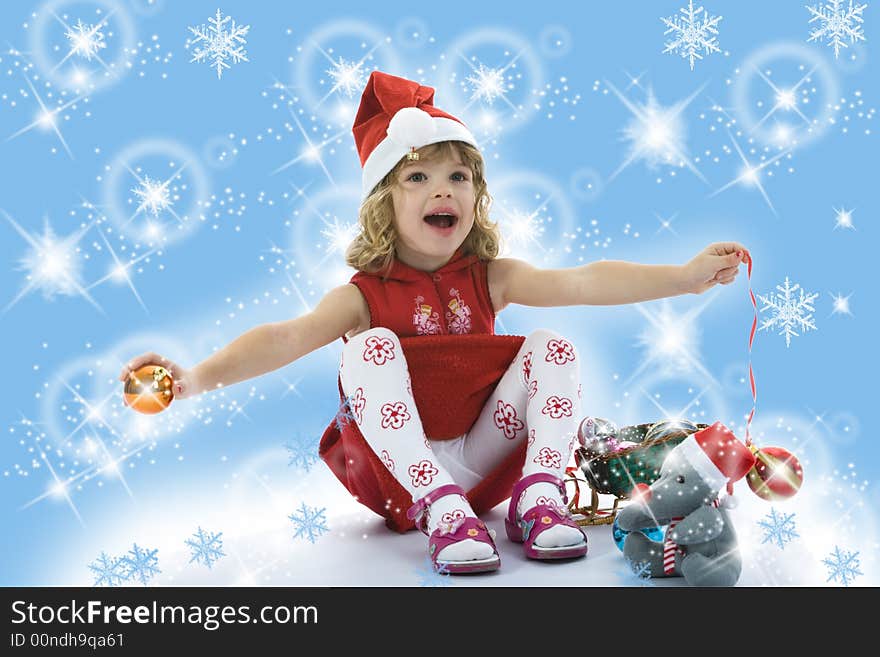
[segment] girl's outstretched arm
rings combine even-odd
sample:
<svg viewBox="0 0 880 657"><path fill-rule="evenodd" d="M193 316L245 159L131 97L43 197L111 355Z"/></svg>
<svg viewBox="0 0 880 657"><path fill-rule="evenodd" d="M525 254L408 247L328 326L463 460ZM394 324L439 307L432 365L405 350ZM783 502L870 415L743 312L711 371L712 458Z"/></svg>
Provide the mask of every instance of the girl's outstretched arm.
<svg viewBox="0 0 880 657"><path fill-rule="evenodd" d="M153 352L143 354L133 359L123 367L119 379L125 381L130 373L145 364L160 364L170 370L175 383L174 394L176 398L186 398L208 390L230 385L278 369L364 325L369 323L369 313L361 292L352 284L336 287L326 294L314 310L294 319L260 325L246 332L189 370Z"/></svg>
<svg viewBox="0 0 880 657"><path fill-rule="evenodd" d="M728 284L734 281L740 264L747 261L748 254L744 246L735 242L712 243L684 265L650 265L620 261L598 261L583 266L567 269L541 270L517 259L498 259L489 263L489 280L490 292L496 312L511 303L533 306L608 305L634 303L689 293L701 293L717 284Z"/></svg>

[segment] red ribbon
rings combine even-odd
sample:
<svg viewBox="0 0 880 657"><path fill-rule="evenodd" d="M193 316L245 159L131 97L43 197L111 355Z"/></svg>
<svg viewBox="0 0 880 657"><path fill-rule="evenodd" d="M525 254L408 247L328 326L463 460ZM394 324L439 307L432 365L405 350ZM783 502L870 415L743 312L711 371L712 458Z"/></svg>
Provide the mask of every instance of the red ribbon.
<svg viewBox="0 0 880 657"><path fill-rule="evenodd" d="M748 353L749 365L748 369L750 386L753 399L753 406L747 419L746 428L746 438L745 443L747 447L751 444L750 429L750 425L754 416L756 408L756 386L751 361L752 347L756 331L758 313L757 308L756 299L751 287L751 280L753 261L750 253L746 250L743 254L748 258L747 269L749 289L749 293L754 312L753 320L750 332L748 346Z"/></svg>
<svg viewBox="0 0 880 657"><path fill-rule="evenodd" d="M573 497L572 505L574 508L578 508L580 492L579 482L577 477L575 473L580 469L572 466L565 467L565 474L570 477L569 481L573 481L575 489Z"/></svg>

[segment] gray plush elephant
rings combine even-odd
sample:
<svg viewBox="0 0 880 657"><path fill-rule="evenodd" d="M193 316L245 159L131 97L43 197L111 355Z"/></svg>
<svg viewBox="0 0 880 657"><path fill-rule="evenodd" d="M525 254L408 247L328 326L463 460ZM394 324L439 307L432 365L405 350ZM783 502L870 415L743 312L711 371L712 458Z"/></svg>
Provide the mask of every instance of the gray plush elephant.
<svg viewBox="0 0 880 657"><path fill-rule="evenodd" d="M745 475L754 463L754 456L728 429L718 423L689 436L669 453L661 466L659 478L646 490L634 495L633 501L617 513L616 524L626 533L623 555L634 564L648 564L651 577L683 576L689 585L719 587L735 585L741 575L742 563L735 531L727 510L717 504L718 494L723 488ZM668 525L664 543L653 541L638 529Z"/></svg>

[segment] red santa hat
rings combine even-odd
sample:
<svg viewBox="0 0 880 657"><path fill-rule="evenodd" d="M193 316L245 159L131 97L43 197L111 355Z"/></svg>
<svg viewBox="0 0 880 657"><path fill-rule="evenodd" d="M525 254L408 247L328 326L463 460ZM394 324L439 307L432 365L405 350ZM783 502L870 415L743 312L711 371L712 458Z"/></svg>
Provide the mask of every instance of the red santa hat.
<svg viewBox="0 0 880 657"><path fill-rule="evenodd" d="M726 484L730 490L731 484L746 475L755 463L755 456L735 435L719 421L710 426L690 435L673 449L674 453L685 459L715 491L720 491Z"/></svg>
<svg viewBox="0 0 880 657"><path fill-rule="evenodd" d="M405 156L426 145L451 140L463 141L478 148L476 140L467 127L457 118L433 105L434 89L409 80L373 70L364 90L353 127L353 133L363 169L362 182L363 197L367 196L384 177Z"/></svg>

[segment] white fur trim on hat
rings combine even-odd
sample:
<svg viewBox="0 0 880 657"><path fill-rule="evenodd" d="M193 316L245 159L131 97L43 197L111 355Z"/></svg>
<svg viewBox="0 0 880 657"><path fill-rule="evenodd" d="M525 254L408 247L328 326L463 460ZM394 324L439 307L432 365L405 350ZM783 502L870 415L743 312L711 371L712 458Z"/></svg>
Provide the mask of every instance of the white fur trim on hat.
<svg viewBox="0 0 880 657"><path fill-rule="evenodd" d="M392 117L387 132L388 136L384 139L372 150L363 167L362 182L362 197L366 198L373 189L412 148L417 148L444 141L463 141L479 149L475 138L465 126L457 121L443 117L433 117L419 108L403 108ZM429 119L430 123L426 122L421 115Z"/></svg>
<svg viewBox="0 0 880 657"><path fill-rule="evenodd" d="M728 479L720 469L716 466L693 436L693 433L676 446L673 451L676 451L689 463L714 491L720 491L726 484Z"/></svg>

